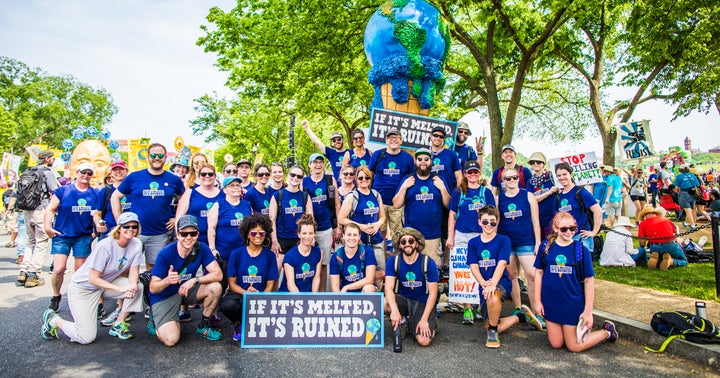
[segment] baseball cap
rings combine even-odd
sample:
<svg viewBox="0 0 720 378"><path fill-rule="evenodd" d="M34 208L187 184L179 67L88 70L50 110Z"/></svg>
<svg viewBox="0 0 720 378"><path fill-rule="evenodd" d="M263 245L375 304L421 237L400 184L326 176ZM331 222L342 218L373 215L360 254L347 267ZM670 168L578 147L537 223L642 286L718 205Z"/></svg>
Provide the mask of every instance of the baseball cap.
<svg viewBox="0 0 720 378"><path fill-rule="evenodd" d="M418 155L422 155L422 154L432 157L431 151L426 148L418 148L420 149L416 150L415 154L416 158Z"/></svg>
<svg viewBox="0 0 720 378"><path fill-rule="evenodd" d="M125 161L123 160L116 160L111 163L110 168L111 170L117 167L124 168L122 169L127 169L127 165Z"/></svg>
<svg viewBox="0 0 720 378"><path fill-rule="evenodd" d="M138 216L135 213L131 212L123 212L119 217L117 223L119 225L124 225L130 222L139 222Z"/></svg>
<svg viewBox="0 0 720 378"><path fill-rule="evenodd" d="M234 176L229 176L225 177L222 183L222 187L224 188L228 186L230 184L235 181L237 181L241 184L242 184L242 180L240 177Z"/></svg>
<svg viewBox="0 0 720 378"><path fill-rule="evenodd" d="M501 152L503 152L507 149L509 149L513 151L514 152L516 152L514 146L511 144L507 144L502 147Z"/></svg>
<svg viewBox="0 0 720 378"><path fill-rule="evenodd" d="M393 134L396 135L401 136L401 135L398 128L396 127L389 127L387 132L386 133L386 139L389 135Z"/></svg>
<svg viewBox="0 0 720 378"><path fill-rule="evenodd" d="M474 160L468 160L464 165L464 171L475 170L482 171L478 162Z"/></svg>
<svg viewBox="0 0 720 378"><path fill-rule="evenodd" d="M38 161L42 161L48 158L53 157L54 157L54 153L52 151L48 150L43 150L38 153L37 158Z"/></svg>
<svg viewBox="0 0 720 378"><path fill-rule="evenodd" d="M181 217L180 217L178 221L177 222L177 230L179 231L184 229L188 227L193 227L197 229L199 228L198 225L198 221L196 217L192 215L185 215Z"/></svg>
<svg viewBox="0 0 720 378"><path fill-rule="evenodd" d="M339 132L333 132L331 135L331 140L337 138L343 138L343 135Z"/></svg>
<svg viewBox="0 0 720 378"><path fill-rule="evenodd" d="M247 159L240 159L236 165L238 165L238 166L243 164L247 164L249 166L251 165L250 161Z"/></svg>
<svg viewBox="0 0 720 378"><path fill-rule="evenodd" d="M443 136L445 136L447 135L446 130L444 127L440 126L435 126L432 130L431 132L433 133L438 132L442 132Z"/></svg>
<svg viewBox="0 0 720 378"><path fill-rule="evenodd" d="M90 163L89 163L85 162L87 163L82 163L78 166L77 171L77 172L81 172L87 170L89 170L93 172L94 174L95 169L93 165Z"/></svg>
<svg viewBox="0 0 720 378"><path fill-rule="evenodd" d="M308 163L309 164L313 163L315 160L320 159L325 160L325 158L322 154L318 153L314 153L310 155Z"/></svg>

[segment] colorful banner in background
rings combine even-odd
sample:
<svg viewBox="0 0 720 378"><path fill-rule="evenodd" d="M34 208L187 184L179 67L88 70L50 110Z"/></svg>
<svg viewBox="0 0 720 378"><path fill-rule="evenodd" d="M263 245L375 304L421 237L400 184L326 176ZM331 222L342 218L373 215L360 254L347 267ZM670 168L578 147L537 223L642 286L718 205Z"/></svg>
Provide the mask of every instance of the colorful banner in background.
<svg viewBox="0 0 720 378"><path fill-rule="evenodd" d="M2 163L0 165L0 184L4 185L8 185L8 183L13 183L18 181L19 175L19 168L22 158L23 157L15 155L8 153L3 153L2 159Z"/></svg>
<svg viewBox="0 0 720 378"><path fill-rule="evenodd" d="M148 168L148 148L150 144L149 138L144 138L140 139L128 139L128 167L130 172L131 172Z"/></svg>
<svg viewBox="0 0 720 378"><path fill-rule="evenodd" d="M657 156L652 140L649 124L649 119L637 122L623 123L616 125L617 133L617 144L623 161L625 161L648 157Z"/></svg>
<svg viewBox="0 0 720 378"><path fill-rule="evenodd" d="M469 267L467 264L467 248L453 248L450 253L450 263L449 294L448 299L450 302L479 304L479 285L472 275Z"/></svg>
<svg viewBox="0 0 720 378"><path fill-rule="evenodd" d="M562 162L567 162L572 168L574 173L572 173L575 185L581 186L595 183L603 181L602 173L597 162L597 158L595 152L587 152L578 154L555 158L548 160L549 168L558 187L561 187L555 175L555 166Z"/></svg>

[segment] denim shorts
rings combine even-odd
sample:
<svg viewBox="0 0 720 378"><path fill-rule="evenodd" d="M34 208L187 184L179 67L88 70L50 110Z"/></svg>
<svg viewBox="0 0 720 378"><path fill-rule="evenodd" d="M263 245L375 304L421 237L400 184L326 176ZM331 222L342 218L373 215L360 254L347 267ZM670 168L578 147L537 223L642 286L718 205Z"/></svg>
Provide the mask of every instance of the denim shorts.
<svg viewBox="0 0 720 378"><path fill-rule="evenodd" d="M534 255L534 245L530 245L526 246L520 246L513 248L511 252L511 256L515 255L516 256L523 256Z"/></svg>
<svg viewBox="0 0 720 378"><path fill-rule="evenodd" d="M686 209L690 209L694 208L696 204L696 200L694 195L689 193L685 190L681 190L678 196L678 201L681 208Z"/></svg>
<svg viewBox="0 0 720 378"><path fill-rule="evenodd" d="M52 240L51 254L60 254L69 256L72 248L72 255L77 258L84 258L89 256L91 252L92 235L85 235L74 237L69 237L57 235Z"/></svg>

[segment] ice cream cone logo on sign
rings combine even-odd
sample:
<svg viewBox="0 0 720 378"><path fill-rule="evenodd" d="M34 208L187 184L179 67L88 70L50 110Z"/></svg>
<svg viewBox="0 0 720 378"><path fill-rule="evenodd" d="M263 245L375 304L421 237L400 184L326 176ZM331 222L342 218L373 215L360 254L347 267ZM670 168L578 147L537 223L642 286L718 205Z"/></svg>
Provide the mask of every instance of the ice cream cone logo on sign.
<svg viewBox="0 0 720 378"><path fill-rule="evenodd" d="M567 262L567 258L563 255L558 255L555 260L556 260L556 264L561 267L563 267L565 266ZM559 272L559 277L562 277L563 274L561 269Z"/></svg>
<svg viewBox="0 0 720 378"><path fill-rule="evenodd" d="M367 346L374 338L375 338L381 328L381 325L379 320L375 318L370 318L366 323L366 337L365 341Z"/></svg>
<svg viewBox="0 0 720 378"><path fill-rule="evenodd" d="M481 256L483 260L483 261L488 262L491 256L489 251L488 250L484 250L481 252ZM486 270L488 269L488 265L486 262L484 268Z"/></svg>

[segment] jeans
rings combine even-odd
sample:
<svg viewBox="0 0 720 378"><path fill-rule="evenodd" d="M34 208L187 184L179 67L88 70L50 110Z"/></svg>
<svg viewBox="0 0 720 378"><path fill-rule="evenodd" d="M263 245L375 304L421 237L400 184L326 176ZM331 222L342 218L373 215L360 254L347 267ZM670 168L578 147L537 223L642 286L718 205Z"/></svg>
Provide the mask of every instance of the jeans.
<svg viewBox="0 0 720 378"><path fill-rule="evenodd" d="M688 265L687 259L683 251L676 241L672 241L667 243L655 244L650 244L649 252L659 252L661 260L663 254L668 253L673 258L674 262L673 267L680 267Z"/></svg>
<svg viewBox="0 0 720 378"><path fill-rule="evenodd" d="M17 217L18 233L18 237L16 238L16 242L17 256L24 256L27 236L27 232L25 224L25 217L21 214Z"/></svg>

